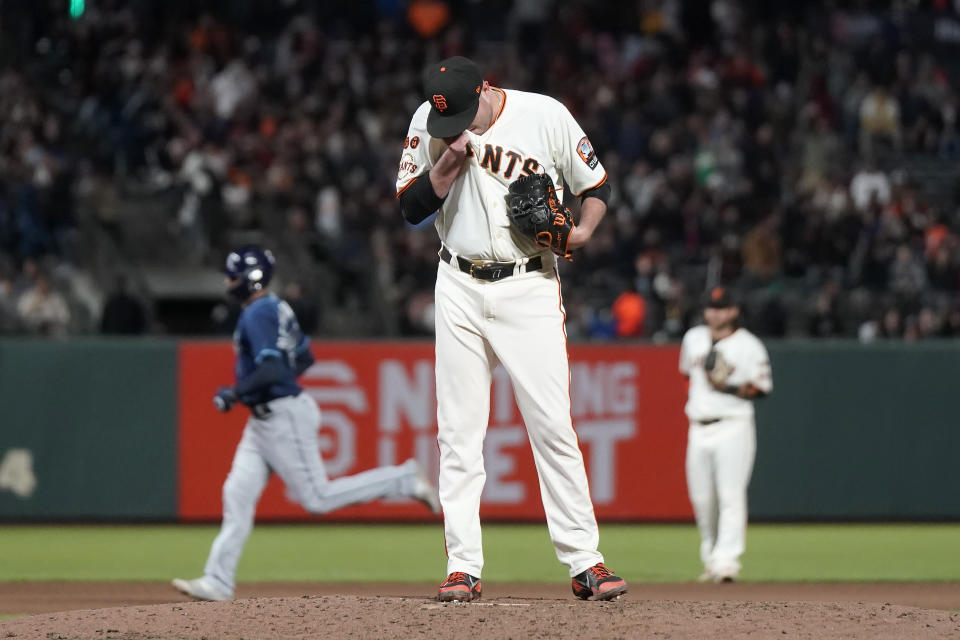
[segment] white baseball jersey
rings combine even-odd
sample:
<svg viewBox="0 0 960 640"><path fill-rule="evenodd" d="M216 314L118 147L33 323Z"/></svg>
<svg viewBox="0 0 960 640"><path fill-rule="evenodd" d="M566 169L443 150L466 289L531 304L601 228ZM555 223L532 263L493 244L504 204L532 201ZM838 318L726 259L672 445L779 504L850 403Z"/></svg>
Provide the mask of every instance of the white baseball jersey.
<svg viewBox="0 0 960 640"><path fill-rule="evenodd" d="M702 325L689 329L682 340L680 360L680 371L689 377L690 387L685 410L687 416L691 421L706 420L739 416L754 417L753 402L735 395L718 391L710 385L703 364L713 344L708 326ZM745 328L738 328L730 335L717 342L715 348L732 368L727 384L737 386L750 382L764 393L772 392L772 379L768 353L762 342Z"/></svg>
<svg viewBox="0 0 960 640"><path fill-rule="evenodd" d="M479 509L485 477L483 447L490 410L490 392L493 369L501 363L510 376L536 461L548 526L557 557L574 576L604 559L597 549L599 537L582 457L570 415L569 372L561 290L554 253L511 229L505 197L510 183L523 175L547 173L559 189L565 183L575 196L604 183L607 176L583 131L563 105L548 96L512 90L492 89L502 96L502 105L489 128L481 136L469 133L469 152L434 222L442 243L454 253L469 259L525 263L528 258L541 255L542 268L528 271L515 268L514 274L497 281L482 281L443 260L439 262L435 299L436 364L440 497L443 506L448 573L463 571L479 579L483 566ZM426 102L413 114L397 177L398 194L431 169L442 147L431 139L426 128L430 105Z"/></svg>
<svg viewBox="0 0 960 640"><path fill-rule="evenodd" d="M469 145L464 166L439 211L435 224L441 241L455 253L467 258L497 261L510 261L539 254L555 260L532 240L511 230L505 198L510 183L523 175L547 173L558 188L565 182L575 196L603 184L607 176L585 133L564 105L549 96L514 90L492 89L502 94L502 105L491 126L480 136L468 131ZM396 183L398 196L419 176L429 171L433 165L429 151L431 138L426 127L431 104L424 102L413 116L405 142Z"/></svg>

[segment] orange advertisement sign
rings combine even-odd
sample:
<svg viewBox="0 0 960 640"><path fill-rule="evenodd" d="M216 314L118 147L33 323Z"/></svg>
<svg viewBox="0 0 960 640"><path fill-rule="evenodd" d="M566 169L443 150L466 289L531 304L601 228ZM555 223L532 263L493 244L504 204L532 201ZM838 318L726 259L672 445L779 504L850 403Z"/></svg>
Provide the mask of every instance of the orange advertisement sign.
<svg viewBox="0 0 960 640"><path fill-rule="evenodd" d="M586 463L592 496L599 520L690 520L692 515L687 497L683 470L687 423L682 413L686 384L677 370L678 346L603 346L571 345L572 413ZM321 453L330 477L352 474L380 465L397 464L416 456L436 477L438 461L433 343L381 342L315 342L316 363L300 380L305 390L321 407ZM242 406L224 415L216 411L211 400L216 387L232 381L233 351L229 342L181 342L179 358L179 515L182 521L217 520L221 514L221 490L248 413ZM484 452L487 476L481 508L484 520L544 520L538 481L524 427L506 371L499 367L494 375L490 421ZM366 521L413 521L431 518L418 503L398 499L353 506L322 517L328 519ZM273 477L262 497L257 512L259 521L317 519L286 498L281 481Z"/></svg>

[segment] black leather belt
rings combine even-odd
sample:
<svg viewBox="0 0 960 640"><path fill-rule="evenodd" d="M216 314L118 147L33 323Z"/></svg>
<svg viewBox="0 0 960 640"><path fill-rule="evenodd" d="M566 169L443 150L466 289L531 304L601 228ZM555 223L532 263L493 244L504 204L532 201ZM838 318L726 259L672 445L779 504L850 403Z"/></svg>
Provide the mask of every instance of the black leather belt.
<svg viewBox="0 0 960 640"><path fill-rule="evenodd" d="M723 419L721 418L714 418L712 419L708 419L698 420L694 421L701 426L705 426L719 422Z"/></svg>
<svg viewBox="0 0 960 640"><path fill-rule="evenodd" d="M249 406L251 413L258 419L264 420L270 417L273 413L270 403L276 400L293 397L297 397L299 393L298 394L277 397L265 402Z"/></svg>
<svg viewBox="0 0 960 640"><path fill-rule="evenodd" d="M474 262L460 256L456 256L456 265L461 271L470 275L476 279L487 281L497 281L513 275L518 262ZM536 256L521 266L522 272L539 271L542 267L542 256ZM453 254L443 245L439 254L443 261L452 264Z"/></svg>

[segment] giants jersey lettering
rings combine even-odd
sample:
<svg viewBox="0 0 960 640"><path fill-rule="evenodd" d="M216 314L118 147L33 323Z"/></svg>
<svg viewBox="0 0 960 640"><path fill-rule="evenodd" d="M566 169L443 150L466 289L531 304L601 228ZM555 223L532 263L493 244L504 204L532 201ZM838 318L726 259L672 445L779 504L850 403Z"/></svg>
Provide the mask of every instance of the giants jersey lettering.
<svg viewBox="0 0 960 640"><path fill-rule="evenodd" d="M701 325L688 330L682 341L680 359L680 372L689 376L690 386L685 411L691 421L743 416L752 418L754 414L753 401L715 390L707 379L704 362L712 346L720 353L733 370L726 384L737 386L750 382L765 393L770 393L773 387L769 356L762 342L745 328L739 328L730 335L713 345L708 326Z"/></svg>
<svg viewBox="0 0 960 640"><path fill-rule="evenodd" d="M435 222L441 241L455 252L467 258L503 261L541 254L552 261L553 254L511 230L505 198L510 183L523 175L547 173L558 187L565 183L575 197L603 184L607 176L583 130L564 106L553 98L539 94L510 90L492 89L502 95L502 107L488 130L480 136L468 132L469 146L466 160L439 212ZM444 146L433 140L433 158L430 150L432 140L425 127L430 105L425 101L412 117L400 163L396 185L398 196L419 176L429 172Z"/></svg>

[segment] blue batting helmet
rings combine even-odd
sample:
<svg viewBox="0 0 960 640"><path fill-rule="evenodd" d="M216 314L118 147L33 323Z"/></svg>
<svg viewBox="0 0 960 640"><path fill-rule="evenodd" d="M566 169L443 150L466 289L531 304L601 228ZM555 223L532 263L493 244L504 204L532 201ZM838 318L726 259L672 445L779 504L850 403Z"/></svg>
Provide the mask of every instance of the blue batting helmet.
<svg viewBox="0 0 960 640"><path fill-rule="evenodd" d="M227 291L233 296L243 301L252 295L264 289L269 283L273 274L275 260L271 252L258 246L245 246L230 253L227 257L223 271L227 277L233 280L239 280Z"/></svg>

